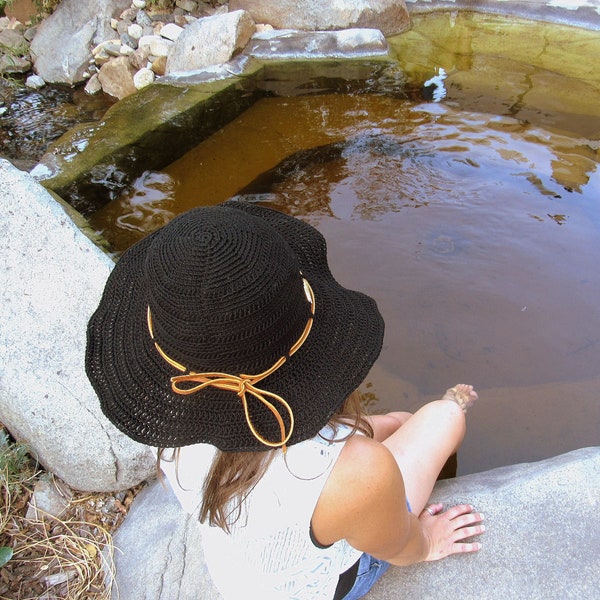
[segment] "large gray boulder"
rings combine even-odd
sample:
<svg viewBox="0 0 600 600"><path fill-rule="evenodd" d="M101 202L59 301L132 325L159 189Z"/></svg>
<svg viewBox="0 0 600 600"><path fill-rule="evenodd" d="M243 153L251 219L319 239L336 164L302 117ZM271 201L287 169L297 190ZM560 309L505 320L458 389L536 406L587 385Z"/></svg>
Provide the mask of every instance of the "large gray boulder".
<svg viewBox="0 0 600 600"><path fill-rule="evenodd" d="M271 24L275 29L330 30L357 28L372 28L381 30L385 35L397 34L408 28L410 20L404 0L337 0L333 2L329 0L279 0L275 2L271 0L229 0L229 11L242 9L249 12L256 23Z"/></svg>
<svg viewBox="0 0 600 600"><path fill-rule="evenodd" d="M600 529L600 447L582 449L539 462L510 466L439 482L434 491L434 498L446 504L471 503L484 513L487 530L482 539L483 549L475 555L456 555L439 562L424 563L404 568L393 567L365 598L372 600L426 599L431 600L466 599L505 600L525 598L533 600L595 600L600 586L600 556L598 552L598 533ZM197 520L183 511L173 493L156 480L137 497L124 522L114 537L116 574L112 598L126 600L219 600L220 596L210 581L200 545L201 535ZM230 566L235 577L235 565Z"/></svg>
<svg viewBox="0 0 600 600"><path fill-rule="evenodd" d="M48 82L72 85L83 81L83 75L89 66L89 62L92 57L91 50L100 43L116 35L110 26L110 19L131 5L131 0L62 0L53 14L43 21L31 43L31 53L36 73Z"/></svg>
<svg viewBox="0 0 600 600"><path fill-rule="evenodd" d="M188 71L192 71L213 65L223 64L229 61L235 53L240 52L246 45L256 30L256 26L249 13L241 10L199 19L184 29L177 39L167 58L166 69L166 74Z"/></svg>
<svg viewBox="0 0 600 600"><path fill-rule="evenodd" d="M98 400L85 374L84 363L87 321L98 303L106 280L114 264L103 251L84 235L59 203L29 175L13 167L8 161L0 160L0 337L0 420L17 439L27 442L44 466L77 490L110 491L128 488L150 477L154 471L154 454L149 447L135 443L112 426L101 412Z"/></svg>

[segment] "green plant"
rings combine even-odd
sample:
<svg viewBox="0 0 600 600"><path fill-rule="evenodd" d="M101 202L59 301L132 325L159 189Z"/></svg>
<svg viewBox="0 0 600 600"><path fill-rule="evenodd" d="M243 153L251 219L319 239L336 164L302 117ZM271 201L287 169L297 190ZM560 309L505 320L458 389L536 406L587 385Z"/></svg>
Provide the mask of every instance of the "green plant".
<svg viewBox="0 0 600 600"><path fill-rule="evenodd" d="M13 554L13 550L12 548L3 546L4 547L0 547L0 568L2 567L12 558Z"/></svg>
<svg viewBox="0 0 600 600"><path fill-rule="evenodd" d="M56 8L60 2L60 0L34 0L34 4L39 13L46 13L51 14Z"/></svg>

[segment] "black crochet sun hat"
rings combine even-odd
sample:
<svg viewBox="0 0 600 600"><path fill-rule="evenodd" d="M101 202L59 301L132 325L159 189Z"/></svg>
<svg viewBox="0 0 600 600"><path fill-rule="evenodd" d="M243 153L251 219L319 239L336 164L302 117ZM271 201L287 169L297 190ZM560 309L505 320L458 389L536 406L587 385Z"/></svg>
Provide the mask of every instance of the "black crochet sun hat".
<svg viewBox="0 0 600 600"><path fill-rule="evenodd" d="M107 282L99 307L89 321L86 354L86 372L99 398L103 412L116 427L136 441L158 447L179 447L196 443L209 443L225 451L253 451L297 443L314 436L367 375L381 349L384 327L374 299L341 286L334 280L327 263L325 239L314 227L277 211L234 200L217 206L191 209L130 248L119 260Z"/></svg>

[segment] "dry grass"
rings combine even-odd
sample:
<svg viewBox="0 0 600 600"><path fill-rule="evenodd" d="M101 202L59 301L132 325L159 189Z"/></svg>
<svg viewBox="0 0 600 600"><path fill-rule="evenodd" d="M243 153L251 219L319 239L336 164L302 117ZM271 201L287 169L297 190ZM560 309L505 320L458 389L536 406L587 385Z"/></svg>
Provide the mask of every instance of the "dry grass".
<svg viewBox="0 0 600 600"><path fill-rule="evenodd" d="M120 524L139 488L118 493L94 494L73 492L63 483L40 470L22 445L11 443L0 425L0 547L12 548L13 556L0 570L0 600L109 600L110 592L105 585L105 579L113 570L113 557L112 534ZM67 498L64 511L59 517L37 510L27 516L34 488L41 477L50 479L57 491Z"/></svg>

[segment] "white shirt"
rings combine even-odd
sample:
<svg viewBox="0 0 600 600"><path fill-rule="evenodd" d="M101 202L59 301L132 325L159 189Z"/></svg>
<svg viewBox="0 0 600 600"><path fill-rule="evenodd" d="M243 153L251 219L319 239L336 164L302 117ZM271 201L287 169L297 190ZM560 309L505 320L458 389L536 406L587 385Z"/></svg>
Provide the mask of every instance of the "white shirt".
<svg viewBox="0 0 600 600"><path fill-rule="evenodd" d="M230 535L218 527L201 525L206 563L217 588L226 600L237 600L248 597L264 600L332 600L340 574L359 559L362 553L342 540L325 549L316 547L310 539L309 529L313 512L322 490L345 442L330 442L334 431L328 425L316 437L289 447L285 459L282 451L278 451L263 477L245 499L240 519L231 527ZM197 512L201 499L201 488L215 452L212 446L199 444L181 449L177 480L174 462L162 464L163 469L183 507L190 513ZM345 437L350 429L344 426L338 426L337 439Z"/></svg>

